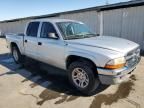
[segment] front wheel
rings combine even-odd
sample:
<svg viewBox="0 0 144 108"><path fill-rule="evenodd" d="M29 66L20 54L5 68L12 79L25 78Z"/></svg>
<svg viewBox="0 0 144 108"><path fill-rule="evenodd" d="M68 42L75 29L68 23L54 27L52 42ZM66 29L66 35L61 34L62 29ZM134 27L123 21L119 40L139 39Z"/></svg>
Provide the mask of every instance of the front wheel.
<svg viewBox="0 0 144 108"><path fill-rule="evenodd" d="M73 62L72 65L71 63L68 69L69 73L69 79L73 86L75 87L81 92L87 95L92 95L97 88L99 87L100 83L100 82L97 77L96 73L94 74L93 70L90 66L90 64L86 64L86 63L79 61L75 61L77 62Z"/></svg>

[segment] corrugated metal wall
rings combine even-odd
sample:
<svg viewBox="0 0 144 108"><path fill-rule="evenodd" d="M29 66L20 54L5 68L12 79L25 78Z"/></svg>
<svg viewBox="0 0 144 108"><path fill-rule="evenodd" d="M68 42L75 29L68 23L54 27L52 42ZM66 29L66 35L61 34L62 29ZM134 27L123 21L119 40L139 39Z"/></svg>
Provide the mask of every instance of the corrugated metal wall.
<svg viewBox="0 0 144 108"><path fill-rule="evenodd" d="M26 23L30 20L24 20L22 21L11 22L5 23L7 22L3 23L0 23L0 29L2 32L3 33L23 33L25 28Z"/></svg>
<svg viewBox="0 0 144 108"><path fill-rule="evenodd" d="M122 11L120 8L119 10L115 10L105 11L103 13L103 35L113 36L120 37L121 35L121 30L122 16Z"/></svg>
<svg viewBox="0 0 144 108"><path fill-rule="evenodd" d="M88 25L93 32L98 33L99 33L99 22L98 15L97 11L89 11L87 12L82 12L78 13L66 14L60 16L60 18L69 19L81 21Z"/></svg>
<svg viewBox="0 0 144 108"><path fill-rule="evenodd" d="M119 9L106 11L103 12L103 34L106 35L114 36L124 38L131 40L140 44L142 49L144 49L144 6L138 6L140 7L135 7Z"/></svg>
<svg viewBox="0 0 144 108"><path fill-rule="evenodd" d="M122 38L126 38L135 42L139 43L142 46L140 47L144 49L144 6L140 6L142 7L135 7L131 8L123 9L123 19L122 26L122 30L121 34Z"/></svg>
<svg viewBox="0 0 144 108"><path fill-rule="evenodd" d="M63 14L58 17L51 17L54 18L63 18L67 19L78 20L83 22L87 24L91 29L93 31L99 34L101 30L102 32L103 30L103 35L112 36L114 36L124 38L131 40L140 44L142 49L144 50L144 6L140 6L136 7L126 8L119 9L109 10L97 12L96 10L94 11L79 12L73 13L67 13ZM5 33L20 33L24 32L24 30L26 23L30 20L24 20L20 21L5 23L0 23L0 31L4 32ZM48 18L43 18L46 19Z"/></svg>
<svg viewBox="0 0 144 108"><path fill-rule="evenodd" d="M90 11L86 12L82 12L69 14L60 15L59 17L50 17L53 18L58 18L69 19L81 21L85 23L89 26L91 30L97 33L99 33L99 24L98 13L95 11ZM24 21L20 21L5 23L0 23L0 30L5 33L22 33L24 30L25 24L29 21L31 20L22 20ZM48 18L42 18L45 19L50 19Z"/></svg>

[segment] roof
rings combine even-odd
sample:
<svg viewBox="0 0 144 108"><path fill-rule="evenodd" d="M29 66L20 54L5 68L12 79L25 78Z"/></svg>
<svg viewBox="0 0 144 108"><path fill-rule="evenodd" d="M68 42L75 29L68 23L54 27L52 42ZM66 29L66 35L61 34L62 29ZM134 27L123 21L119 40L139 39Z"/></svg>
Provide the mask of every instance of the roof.
<svg viewBox="0 0 144 108"><path fill-rule="evenodd" d="M106 10L104 11L108 10L117 9L124 8L133 7L140 6L144 5L144 0L131 0L133 1L123 2L122 2L114 4L99 6L93 7L82 9L69 11L56 13L50 14L45 15L35 16L28 17L15 19L9 20L0 21L0 23L11 22L19 21L24 20L31 20L35 19L46 18L57 17L64 14L76 13L90 11L95 11L93 10L98 11L102 11Z"/></svg>
<svg viewBox="0 0 144 108"><path fill-rule="evenodd" d="M65 19L59 19L53 18L55 19L39 19L29 21L31 22L38 22L36 21L41 22L48 22L46 21L55 23L60 22L78 22L79 24L80 21L73 20ZM81 23L82 23L82 22L81 21Z"/></svg>

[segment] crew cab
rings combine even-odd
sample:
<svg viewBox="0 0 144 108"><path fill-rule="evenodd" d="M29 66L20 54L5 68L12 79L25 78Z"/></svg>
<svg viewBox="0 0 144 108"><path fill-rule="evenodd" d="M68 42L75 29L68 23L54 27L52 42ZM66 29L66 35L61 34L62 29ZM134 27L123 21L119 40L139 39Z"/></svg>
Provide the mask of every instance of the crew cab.
<svg viewBox="0 0 144 108"><path fill-rule="evenodd" d="M68 72L68 76L71 83L74 87L83 93L90 95L98 88L100 84L105 84L109 85L113 84L117 84L127 80L133 71L136 67L140 60L140 48L138 44L131 41L125 39L108 36L98 36L94 33L90 31L88 27L83 23L78 21L63 19L49 19L45 20L38 20L30 21L27 25L24 34L20 34L18 35L14 34L10 34L6 35L7 42L12 54L14 59L16 63L23 63L25 56L41 62L63 69Z"/></svg>

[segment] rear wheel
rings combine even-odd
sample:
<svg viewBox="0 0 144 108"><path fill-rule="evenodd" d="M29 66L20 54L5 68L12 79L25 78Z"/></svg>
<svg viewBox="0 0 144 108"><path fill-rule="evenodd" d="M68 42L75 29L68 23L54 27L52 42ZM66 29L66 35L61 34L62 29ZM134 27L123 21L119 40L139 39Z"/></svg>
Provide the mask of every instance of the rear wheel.
<svg viewBox="0 0 144 108"><path fill-rule="evenodd" d="M12 49L12 54L13 58L16 63L22 63L23 59L23 58L18 48L16 47L18 46L13 46Z"/></svg>
<svg viewBox="0 0 144 108"><path fill-rule="evenodd" d="M81 92L87 95L92 95L96 90L99 87L100 83L100 82L97 77L96 73L94 73L92 67L90 65L92 64L81 62L83 61L75 61L77 62L73 62L72 65L71 63L68 69L69 73L69 79L73 86L75 87Z"/></svg>

